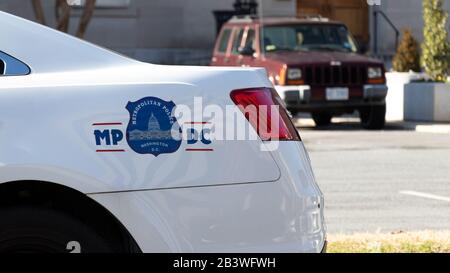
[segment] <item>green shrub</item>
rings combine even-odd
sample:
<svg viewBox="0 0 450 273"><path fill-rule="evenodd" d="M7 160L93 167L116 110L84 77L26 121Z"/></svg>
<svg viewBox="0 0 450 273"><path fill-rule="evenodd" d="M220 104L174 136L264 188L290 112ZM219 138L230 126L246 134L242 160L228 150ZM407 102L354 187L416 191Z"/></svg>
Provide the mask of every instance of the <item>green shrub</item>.
<svg viewBox="0 0 450 273"><path fill-rule="evenodd" d="M448 13L443 8L443 0L423 0L423 7L424 27L423 32L424 36L424 40L422 44L422 58L421 62L426 72L434 81L445 82L447 78L447 73L449 65L449 51L450 47L447 40L447 33L446 26L448 17Z"/></svg>
<svg viewBox="0 0 450 273"><path fill-rule="evenodd" d="M393 59L393 69L398 72L410 72L408 71L420 72L420 60L419 45L417 41L413 36L409 29L405 29L403 32L403 37L397 49L396 54Z"/></svg>

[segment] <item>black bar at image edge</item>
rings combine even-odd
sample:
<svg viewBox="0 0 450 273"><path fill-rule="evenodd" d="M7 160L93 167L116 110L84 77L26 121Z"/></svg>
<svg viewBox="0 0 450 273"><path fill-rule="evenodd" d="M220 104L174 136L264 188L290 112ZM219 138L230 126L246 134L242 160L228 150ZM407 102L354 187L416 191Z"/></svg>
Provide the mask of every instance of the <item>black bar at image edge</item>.
<svg viewBox="0 0 450 273"><path fill-rule="evenodd" d="M366 272L370 267L370 271L392 269L399 266L403 271L409 268L416 269L421 265L427 265L427 268L441 265L445 267L449 259L448 255L418 254L129 254L121 255L115 254L111 255L105 254L74 254L52 255L10 255L4 256L0 255L0 260L5 265L10 262L14 269L31 268L35 271L39 268L44 268L46 272L52 269L70 268L74 272L92 272L98 267L102 272L110 266L116 272L121 269L125 272L185 272L295 272L310 272L317 269L321 270L330 267L334 270L340 268L346 272L354 270L360 272Z"/></svg>

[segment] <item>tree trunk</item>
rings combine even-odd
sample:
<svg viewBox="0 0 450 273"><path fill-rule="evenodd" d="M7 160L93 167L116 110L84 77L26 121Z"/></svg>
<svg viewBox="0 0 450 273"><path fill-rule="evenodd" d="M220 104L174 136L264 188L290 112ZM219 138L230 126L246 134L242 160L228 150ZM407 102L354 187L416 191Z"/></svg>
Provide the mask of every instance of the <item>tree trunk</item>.
<svg viewBox="0 0 450 273"><path fill-rule="evenodd" d="M86 30L93 13L95 8L95 4L96 0L86 0L85 5L80 21L77 33L76 34L77 37L82 38L84 37Z"/></svg>
<svg viewBox="0 0 450 273"><path fill-rule="evenodd" d="M55 9L56 27L59 31L68 32L70 19L71 7L66 0L55 0ZM95 8L96 0L85 0L84 8L81 16L76 36L80 38L84 37L86 30L93 14ZM46 26L45 15L42 7L41 0L31 0L36 19L36 21Z"/></svg>
<svg viewBox="0 0 450 273"><path fill-rule="evenodd" d="M46 25L44 12L42 6L42 5L40 0L32 0L32 4L35 15L37 22L41 24Z"/></svg>
<svg viewBox="0 0 450 273"><path fill-rule="evenodd" d="M66 0L57 0L55 4L55 13L57 25L57 28L59 31L68 32L70 16L71 7L68 4Z"/></svg>

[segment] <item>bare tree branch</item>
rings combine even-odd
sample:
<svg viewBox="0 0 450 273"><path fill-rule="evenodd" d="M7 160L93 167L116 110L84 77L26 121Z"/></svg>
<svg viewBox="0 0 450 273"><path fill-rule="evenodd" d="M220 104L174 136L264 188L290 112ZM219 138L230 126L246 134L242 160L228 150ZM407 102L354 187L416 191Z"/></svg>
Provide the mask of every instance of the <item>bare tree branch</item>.
<svg viewBox="0 0 450 273"><path fill-rule="evenodd" d="M56 28L61 31L68 32L70 20L71 7L66 0L56 0L54 9L56 21ZM80 18L78 29L76 35L77 37L82 38L84 37L86 30L91 19L95 8L96 0L85 0L84 8L82 14ZM37 22L46 25L45 16L41 1L42 0L31 0L36 18Z"/></svg>
<svg viewBox="0 0 450 273"><path fill-rule="evenodd" d="M77 37L82 38L84 37L85 33L86 30L94 11L95 7L96 0L86 0L85 5L80 21L77 33L76 34Z"/></svg>
<svg viewBox="0 0 450 273"><path fill-rule="evenodd" d="M70 16L71 8L68 4L66 0L57 0L55 4L55 12L57 24L57 29L64 32L68 32Z"/></svg>
<svg viewBox="0 0 450 273"><path fill-rule="evenodd" d="M32 4L35 15L37 22L41 24L46 25L44 12L42 6L42 5L40 0L32 0Z"/></svg>
<svg viewBox="0 0 450 273"><path fill-rule="evenodd" d="M56 22L58 22L60 19L60 14L59 7L60 5L58 0L55 1L54 9L54 13Z"/></svg>

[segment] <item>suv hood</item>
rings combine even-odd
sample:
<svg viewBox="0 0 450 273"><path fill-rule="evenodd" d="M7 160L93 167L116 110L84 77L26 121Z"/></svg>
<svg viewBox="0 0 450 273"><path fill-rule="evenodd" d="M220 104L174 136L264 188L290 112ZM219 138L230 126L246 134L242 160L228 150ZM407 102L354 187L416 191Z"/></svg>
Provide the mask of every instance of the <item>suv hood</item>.
<svg viewBox="0 0 450 273"><path fill-rule="evenodd" d="M383 65L380 61L366 56L354 53L340 52L316 51L300 52L302 51L294 52L284 51L282 52L276 52L266 53L266 57L273 60L281 62L290 66L309 64L318 64L329 63L335 61L344 63L363 64L370 64Z"/></svg>

